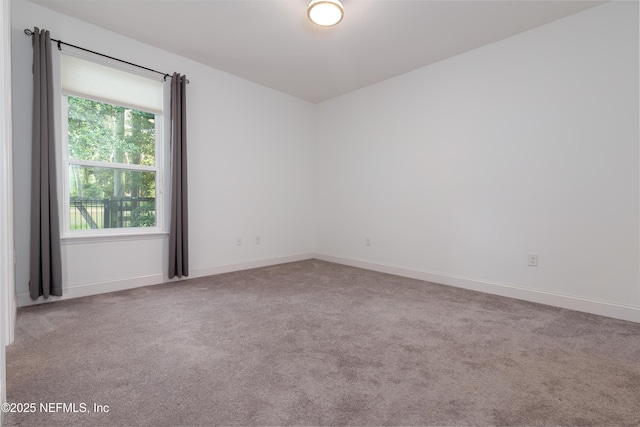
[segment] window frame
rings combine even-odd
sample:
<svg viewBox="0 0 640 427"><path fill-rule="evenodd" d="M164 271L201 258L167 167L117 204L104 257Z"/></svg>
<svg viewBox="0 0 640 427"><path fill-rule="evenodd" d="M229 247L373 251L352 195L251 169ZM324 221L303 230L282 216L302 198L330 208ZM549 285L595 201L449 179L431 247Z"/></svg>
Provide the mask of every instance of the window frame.
<svg viewBox="0 0 640 427"><path fill-rule="evenodd" d="M77 97L143 111L135 107L119 104L101 99L95 99L90 96L77 93L65 93L61 86L61 72L60 55L71 55L87 61L91 61L137 75L162 81L162 77L142 71L132 66L127 66L80 52L65 48L54 57L54 69L59 73L55 80L56 86L55 91L56 103L60 108L55 119L60 126L56 145L58 149L58 195L60 216L61 238L62 242L78 239L85 241L91 241L95 238L101 240L112 240L119 237L128 238L152 238L156 236L163 237L168 233L165 220L167 209L164 195L166 190L165 173L169 173L168 164L168 153L169 145L167 140L169 120L165 120L169 108L167 85L163 83L163 113L149 112L154 115L155 135L155 165L152 166L71 159L69 155L68 132L68 96ZM149 227L130 227L71 230L70 215L70 183L69 172L72 165L106 168L114 170L119 169L128 171L155 172L155 226Z"/></svg>

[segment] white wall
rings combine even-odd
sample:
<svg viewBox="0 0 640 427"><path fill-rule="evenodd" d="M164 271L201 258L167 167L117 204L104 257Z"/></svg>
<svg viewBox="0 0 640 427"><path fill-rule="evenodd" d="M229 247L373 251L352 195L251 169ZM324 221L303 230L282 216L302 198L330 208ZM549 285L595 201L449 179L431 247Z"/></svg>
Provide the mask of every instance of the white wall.
<svg viewBox="0 0 640 427"><path fill-rule="evenodd" d="M3 236L0 240L0 403L6 402L6 385L5 346L11 343L13 339L16 303L14 280L13 247L12 180L11 172L12 168L11 160L12 156L11 93L11 19L9 2L3 2L0 11L0 236ZM0 413L0 425L2 422L2 413Z"/></svg>
<svg viewBox="0 0 640 427"><path fill-rule="evenodd" d="M191 83L187 86L190 232L190 277L310 257L313 250L313 215L312 196L309 191L313 184L314 105L66 16L22 0L13 0L13 89L21 95L14 98L14 165L17 263L16 284L20 306L31 303L28 294L29 228L31 69L32 56L31 39L23 34L24 29L36 26L50 30L54 38L162 71L186 74ZM167 272L167 238L82 243L68 242L62 246L65 298L166 281ZM243 246L236 246L236 237L243 237ZM259 246L254 243L258 234L263 242Z"/></svg>
<svg viewBox="0 0 640 427"><path fill-rule="evenodd" d="M320 104L318 109L316 249L321 258L444 283L633 320L640 321L639 235L638 2L616 2L603 5L510 38ZM539 253L539 267L527 266L527 253ZM365 237L371 237L371 246L365 246Z"/></svg>

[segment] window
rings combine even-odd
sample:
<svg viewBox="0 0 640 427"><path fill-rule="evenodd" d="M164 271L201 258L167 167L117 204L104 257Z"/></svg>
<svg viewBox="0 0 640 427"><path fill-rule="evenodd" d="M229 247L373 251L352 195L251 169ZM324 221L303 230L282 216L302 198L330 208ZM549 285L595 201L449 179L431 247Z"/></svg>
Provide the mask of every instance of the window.
<svg viewBox="0 0 640 427"><path fill-rule="evenodd" d="M64 200L63 231L69 236L162 231L162 160L163 146L162 141L163 83L157 80L63 53L60 57L62 104L62 145Z"/></svg>

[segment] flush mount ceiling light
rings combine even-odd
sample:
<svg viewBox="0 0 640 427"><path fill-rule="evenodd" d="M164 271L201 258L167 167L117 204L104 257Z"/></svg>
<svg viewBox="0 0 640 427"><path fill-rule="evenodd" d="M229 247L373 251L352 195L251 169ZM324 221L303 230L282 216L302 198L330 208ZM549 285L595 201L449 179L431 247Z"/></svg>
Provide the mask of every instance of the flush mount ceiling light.
<svg viewBox="0 0 640 427"><path fill-rule="evenodd" d="M310 20L314 23L321 26L332 26L338 24L342 19L344 15L343 4L338 0L311 0L308 5L308 9L307 14Z"/></svg>

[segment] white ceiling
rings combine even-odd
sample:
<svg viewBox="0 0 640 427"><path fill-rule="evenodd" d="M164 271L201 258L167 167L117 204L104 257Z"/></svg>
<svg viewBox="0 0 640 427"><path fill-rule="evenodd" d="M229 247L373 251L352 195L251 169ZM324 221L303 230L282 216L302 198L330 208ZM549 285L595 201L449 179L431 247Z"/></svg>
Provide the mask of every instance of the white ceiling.
<svg viewBox="0 0 640 427"><path fill-rule="evenodd" d="M310 23L306 17L307 0L29 0L35 3L252 81L312 102L319 102L447 58L536 27L602 3L602 1L530 1L518 0L510 1L344 0L345 18L336 27L322 28Z"/></svg>

